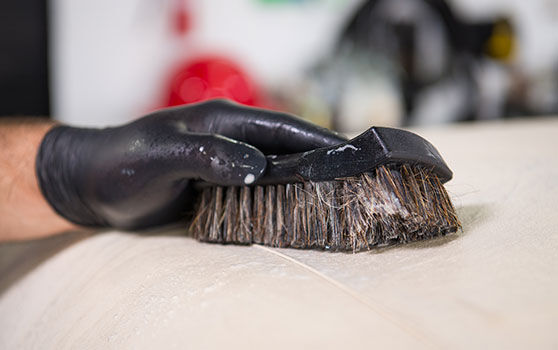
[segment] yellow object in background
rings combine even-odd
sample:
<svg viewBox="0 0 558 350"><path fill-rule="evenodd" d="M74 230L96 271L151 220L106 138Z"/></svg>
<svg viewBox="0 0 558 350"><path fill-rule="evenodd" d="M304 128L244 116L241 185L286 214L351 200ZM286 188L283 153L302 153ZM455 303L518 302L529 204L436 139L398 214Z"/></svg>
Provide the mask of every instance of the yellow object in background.
<svg viewBox="0 0 558 350"><path fill-rule="evenodd" d="M495 23L492 33L486 45L486 52L493 58L503 61L509 61L513 59L516 51L516 41L511 24L508 20L503 19Z"/></svg>

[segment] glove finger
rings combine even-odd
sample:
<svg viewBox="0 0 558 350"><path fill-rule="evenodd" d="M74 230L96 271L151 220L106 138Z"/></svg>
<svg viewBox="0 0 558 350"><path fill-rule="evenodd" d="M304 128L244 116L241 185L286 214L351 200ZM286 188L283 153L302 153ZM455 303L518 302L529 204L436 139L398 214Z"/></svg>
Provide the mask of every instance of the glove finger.
<svg viewBox="0 0 558 350"><path fill-rule="evenodd" d="M266 160L264 154L256 148L250 145L218 135L202 134L191 134L179 145L175 145L174 149L183 151L175 152L174 156L180 165L180 176L187 178L199 178L205 181L225 186L249 185L258 179L264 172L266 165Z"/></svg>
<svg viewBox="0 0 558 350"><path fill-rule="evenodd" d="M248 107L222 100L215 100L197 105L198 116L189 125L189 129L195 131L213 133L222 135L251 144L267 154L284 154L302 152L317 148L335 145L347 140L344 136L301 119L289 114L267 110Z"/></svg>

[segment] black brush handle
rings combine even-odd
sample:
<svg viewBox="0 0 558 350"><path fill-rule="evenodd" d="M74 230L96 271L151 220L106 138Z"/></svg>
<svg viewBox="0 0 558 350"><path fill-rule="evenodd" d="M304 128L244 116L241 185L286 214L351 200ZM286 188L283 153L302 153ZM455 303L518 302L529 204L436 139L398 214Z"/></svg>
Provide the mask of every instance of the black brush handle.
<svg viewBox="0 0 558 350"><path fill-rule="evenodd" d="M328 181L338 178L353 176L371 171L380 166L390 164L405 164L418 166L429 169L444 183L452 179L452 173L440 154L432 144L423 138L411 132L399 129L379 127L372 127L353 139L335 146L320 148L302 153L267 157L267 167L262 177L256 181L255 185L277 184L307 181Z"/></svg>
<svg viewBox="0 0 558 350"><path fill-rule="evenodd" d="M399 129L380 127L371 127L367 131L352 139L334 146L315 149L307 152L283 155L268 155L266 169L261 177L250 185L259 185L282 184L310 181L316 182L333 180L339 178L354 176L367 172L371 172L379 166L393 164L404 164L421 167L430 170L444 183L452 179L453 174L435 147L425 139L411 132ZM196 187L201 188L215 185L202 181L197 181Z"/></svg>

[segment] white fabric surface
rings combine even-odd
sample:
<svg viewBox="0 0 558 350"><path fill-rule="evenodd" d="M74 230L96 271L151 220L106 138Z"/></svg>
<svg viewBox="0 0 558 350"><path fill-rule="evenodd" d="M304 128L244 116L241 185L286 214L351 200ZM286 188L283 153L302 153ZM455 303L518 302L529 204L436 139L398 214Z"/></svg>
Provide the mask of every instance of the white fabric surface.
<svg viewBox="0 0 558 350"><path fill-rule="evenodd" d="M204 244L181 236L177 228L141 235L119 232L107 232L94 235L71 234L34 242L0 245L0 349L137 348L387 348L558 348L558 292L558 120L546 120L445 127L417 130L439 149L456 175L447 186L463 224L463 231L445 238L354 254Z"/></svg>

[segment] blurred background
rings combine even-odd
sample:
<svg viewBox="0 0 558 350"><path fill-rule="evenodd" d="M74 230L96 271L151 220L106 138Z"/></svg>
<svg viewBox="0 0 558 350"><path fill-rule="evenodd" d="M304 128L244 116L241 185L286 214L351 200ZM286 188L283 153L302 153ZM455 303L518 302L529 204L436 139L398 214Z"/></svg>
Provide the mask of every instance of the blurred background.
<svg viewBox="0 0 558 350"><path fill-rule="evenodd" d="M290 112L322 125L344 132L355 132L372 125L407 126L526 117L558 115L558 0L159 0L2 0L0 7L0 115L49 115L58 120L78 126L105 126L121 124L162 107L197 102L216 97L225 97L243 104Z"/></svg>

